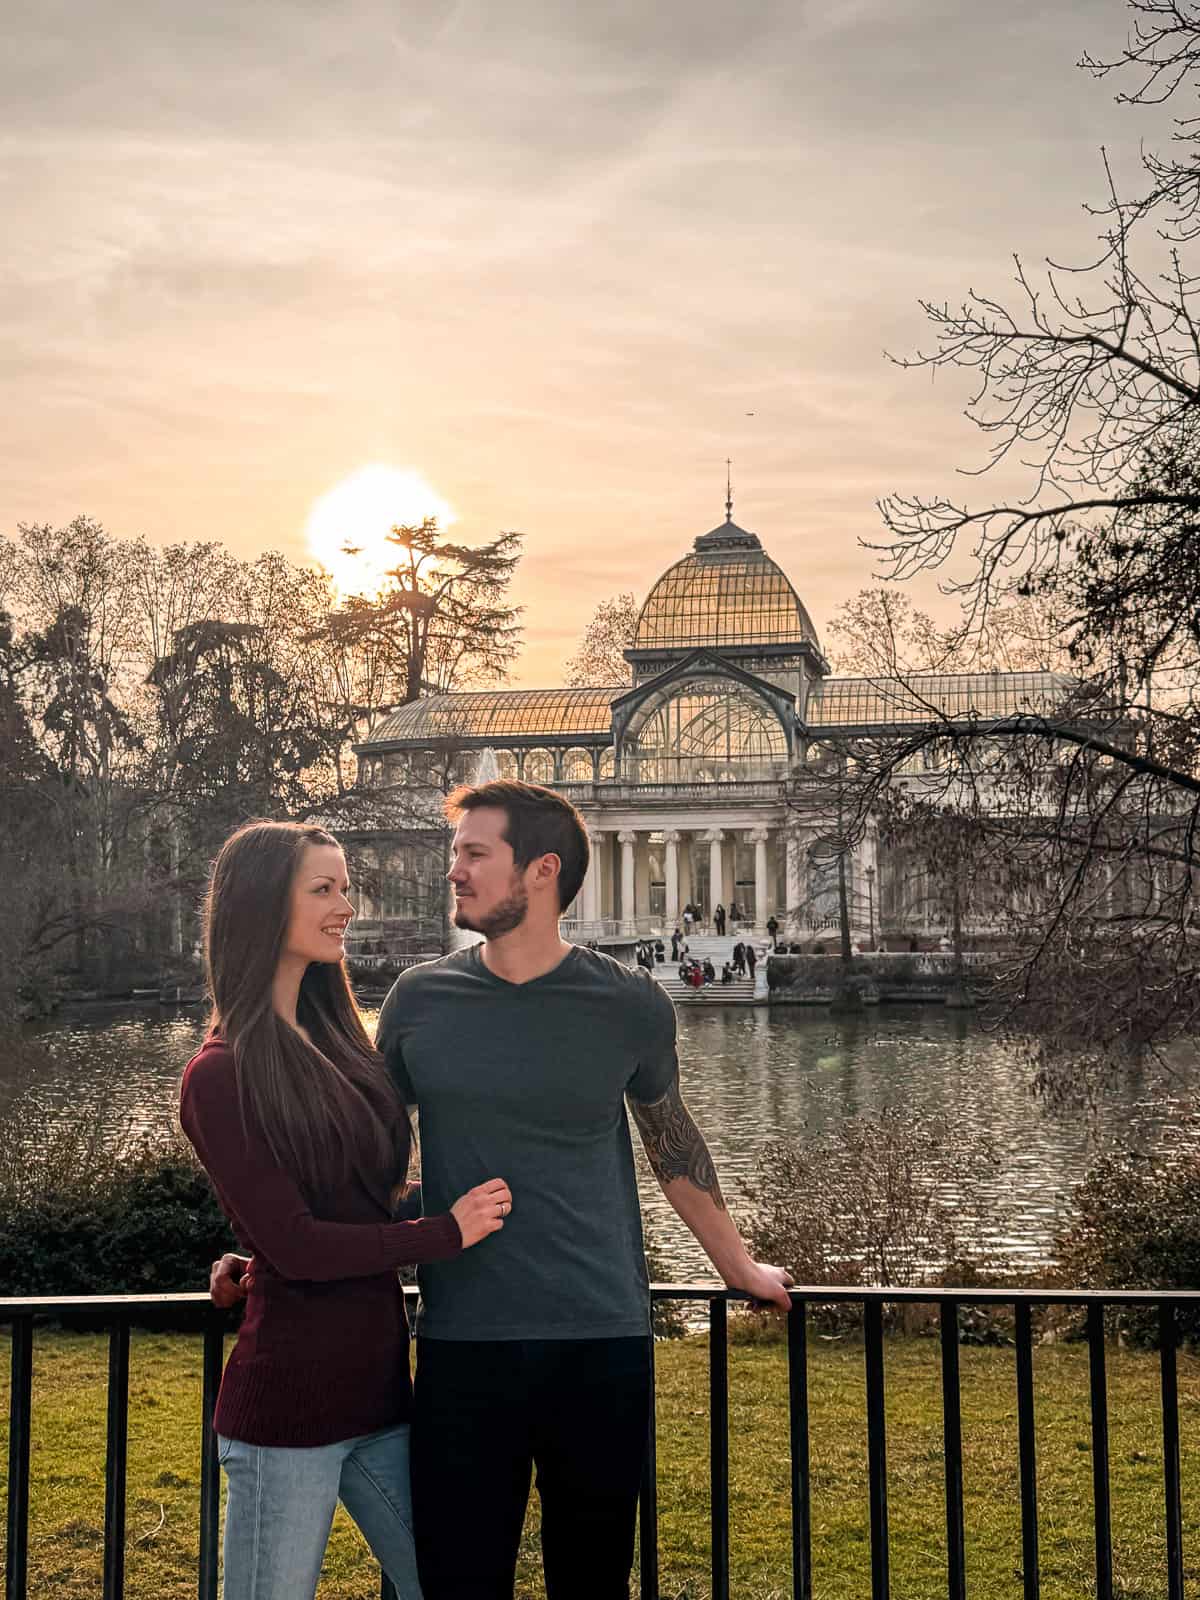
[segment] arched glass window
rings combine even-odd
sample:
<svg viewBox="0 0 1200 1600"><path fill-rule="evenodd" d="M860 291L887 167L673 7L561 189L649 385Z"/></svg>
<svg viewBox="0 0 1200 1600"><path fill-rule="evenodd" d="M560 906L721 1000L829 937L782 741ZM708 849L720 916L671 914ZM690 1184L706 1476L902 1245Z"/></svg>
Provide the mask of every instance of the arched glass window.
<svg viewBox="0 0 1200 1600"><path fill-rule="evenodd" d="M501 749L495 752L498 779L517 779L517 759L514 751Z"/></svg>
<svg viewBox="0 0 1200 1600"><path fill-rule="evenodd" d="M615 765L614 749L610 745L601 752L599 762L599 780L610 780L614 777Z"/></svg>
<svg viewBox="0 0 1200 1600"><path fill-rule="evenodd" d="M551 753L543 748L526 752L524 767L524 778L526 782L544 785L552 783L554 779L554 761Z"/></svg>
<svg viewBox="0 0 1200 1600"><path fill-rule="evenodd" d="M629 743L629 765L638 782L660 782L769 779L786 775L788 755L786 736L777 716L767 704L746 690L720 679L691 681L650 712Z"/></svg>
<svg viewBox="0 0 1200 1600"><path fill-rule="evenodd" d="M564 753L562 761L562 781L574 783L590 783L592 779L592 762L591 753L584 749L572 749Z"/></svg>

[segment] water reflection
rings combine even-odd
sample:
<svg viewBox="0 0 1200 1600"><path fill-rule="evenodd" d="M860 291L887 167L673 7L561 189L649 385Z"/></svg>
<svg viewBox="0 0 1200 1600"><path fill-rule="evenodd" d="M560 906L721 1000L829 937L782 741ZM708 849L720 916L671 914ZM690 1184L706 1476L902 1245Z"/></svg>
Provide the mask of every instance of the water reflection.
<svg viewBox="0 0 1200 1600"><path fill-rule="evenodd" d="M1138 1079L1099 1100L1091 1114L1051 1111L1029 1096L1029 1067L1011 1045L982 1033L971 1017L942 1011L888 1012L864 1020L832 1020L822 1011L718 1008L680 1015L680 1058L684 1094L713 1151L730 1206L736 1210L768 1141L782 1135L819 1134L840 1119L893 1106L944 1119L970 1141L990 1136L1002 1159L988 1190L1011 1214L994 1241L1027 1264L1043 1260L1072 1185L1082 1175L1097 1141L1137 1128L1144 1139L1170 1111L1150 1102L1157 1085ZM36 1031L51 1052L48 1064L23 1078L0 1063L0 1098L27 1097L55 1118L94 1117L111 1129L159 1127L172 1114L179 1071L202 1037L203 1021L196 1012L165 1013L156 1008L142 1013L112 1012L60 1019ZM705 1259L664 1200L639 1152L639 1178L652 1236L672 1277L711 1277ZM1200 1081L1192 1064L1183 1066L1184 1086Z"/></svg>

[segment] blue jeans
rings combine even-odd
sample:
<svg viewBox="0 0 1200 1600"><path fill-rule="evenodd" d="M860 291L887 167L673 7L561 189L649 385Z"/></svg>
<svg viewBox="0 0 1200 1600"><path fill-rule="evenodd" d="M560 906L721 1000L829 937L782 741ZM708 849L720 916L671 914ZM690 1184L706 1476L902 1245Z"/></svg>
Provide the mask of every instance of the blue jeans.
<svg viewBox="0 0 1200 1600"><path fill-rule="evenodd" d="M403 1600L420 1600L413 1538L409 1467L409 1427L404 1425L322 1447L289 1448L258 1446L218 1437L218 1453L228 1486L224 1543L224 1600L313 1600L337 1502L340 1498Z"/></svg>

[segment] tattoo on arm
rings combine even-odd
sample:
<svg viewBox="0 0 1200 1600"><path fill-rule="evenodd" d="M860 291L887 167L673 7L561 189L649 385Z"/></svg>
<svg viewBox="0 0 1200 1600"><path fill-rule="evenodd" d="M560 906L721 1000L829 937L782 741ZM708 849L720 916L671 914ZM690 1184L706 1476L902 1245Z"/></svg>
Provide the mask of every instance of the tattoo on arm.
<svg viewBox="0 0 1200 1600"><path fill-rule="evenodd" d="M719 1210L726 1210L715 1167L704 1139L682 1100L677 1077L664 1096L653 1103L641 1103L631 1099L631 1108L653 1171L661 1185L683 1178L708 1195Z"/></svg>

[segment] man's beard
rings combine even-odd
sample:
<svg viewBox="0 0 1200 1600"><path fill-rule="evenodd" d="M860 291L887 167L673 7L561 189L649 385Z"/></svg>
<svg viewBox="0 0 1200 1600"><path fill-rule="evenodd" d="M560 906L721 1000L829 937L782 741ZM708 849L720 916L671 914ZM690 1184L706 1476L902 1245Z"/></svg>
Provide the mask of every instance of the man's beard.
<svg viewBox="0 0 1200 1600"><path fill-rule="evenodd" d="M522 924L528 912L528 894L523 884L518 883L511 894L497 905L486 915L477 919L473 919L470 908L460 902L456 904L453 919L458 928L479 933L486 939L494 939L514 930Z"/></svg>

